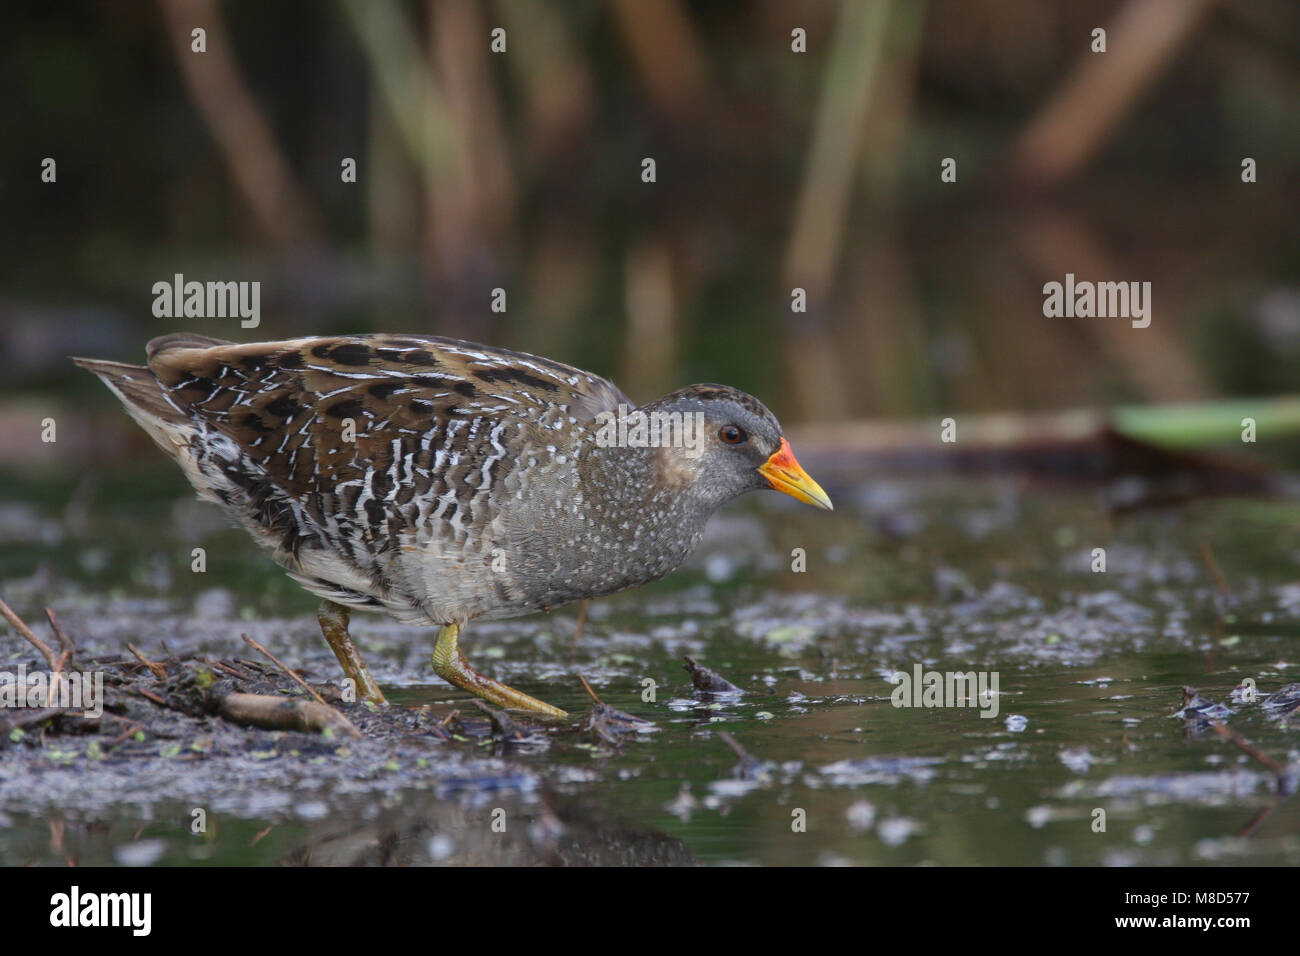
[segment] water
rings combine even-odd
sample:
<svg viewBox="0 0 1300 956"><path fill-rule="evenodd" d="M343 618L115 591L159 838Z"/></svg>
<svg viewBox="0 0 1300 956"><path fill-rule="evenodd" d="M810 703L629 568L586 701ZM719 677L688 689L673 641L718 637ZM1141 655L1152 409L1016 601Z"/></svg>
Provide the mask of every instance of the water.
<svg viewBox="0 0 1300 956"><path fill-rule="evenodd" d="M827 515L771 495L750 496L722 512L692 564L658 585L595 602L575 647L576 609L469 627L463 647L478 667L579 717L591 707L575 675L583 673L606 703L656 724L612 752L576 730L555 731L524 747L495 744L463 693L436 680L427 664L434 633L357 613L352 630L395 704L438 719L458 707L467 718L464 740L444 742L404 730L345 745L185 718L170 739L132 741L97 759L86 736L18 742L0 751L0 862L114 864L683 862L711 864L1294 864L1300 861L1300 807L1264 764L1200 722L1179 718L1184 684L1233 709L1226 724L1293 775L1300 756L1296 725L1272 720L1259 703L1229 699L1248 677L1263 696L1300 679L1300 525L1294 505L1222 500L1116 520L1098 508L1096 494L1048 492L1011 483L883 482L864 489L840 486L818 474L838 506ZM238 636L245 631L321 681L338 675L313 621L314 602L167 473L110 472L98 477L0 480L0 594L39 632L49 603L85 653L117 653L129 640L148 655L252 656ZM980 707L894 708L892 673L925 670L997 673L997 716L980 717ZM748 692L738 699L699 699L681 662L688 653ZM35 662L25 642L0 636L0 663ZM744 771L723 732L753 756ZM192 572L193 548L205 549L206 572ZM1207 552L1222 573L1225 595L1205 563ZM1105 548L1106 571L1094 572L1094 548ZM804 549L806 571L792 571L793 550Z"/></svg>

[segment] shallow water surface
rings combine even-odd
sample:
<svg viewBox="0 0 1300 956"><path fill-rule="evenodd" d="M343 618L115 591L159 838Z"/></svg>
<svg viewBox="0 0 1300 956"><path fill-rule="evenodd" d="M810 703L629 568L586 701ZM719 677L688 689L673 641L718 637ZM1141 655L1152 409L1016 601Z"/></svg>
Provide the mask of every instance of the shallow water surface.
<svg viewBox="0 0 1300 956"><path fill-rule="evenodd" d="M106 754L84 737L10 739L0 754L0 863L271 863L1140 864L1300 862L1300 803L1289 795L1300 754L1296 727L1237 689L1250 678L1262 698L1300 679L1300 534L1295 506L1245 501L1200 502L1182 509L1115 518L1099 509L1095 494L1038 491L1012 482L885 482L860 490L823 480L838 509L826 515L770 495L750 496L718 514L691 565L659 584L594 602L575 645L576 609L469 627L462 646L477 667L573 713L573 721L522 744L494 742L477 710L429 669L433 632L357 613L352 630L394 703L438 718L458 708L467 718L460 741L399 734L344 743L186 719L171 740L130 740ZM176 475L114 473L92 479L0 480L0 594L39 632L50 604L85 654L120 653L128 640L150 656L250 657L242 631L321 682L339 675L314 623L314 603L209 506L190 500ZM997 676L996 706L893 707L894 673L975 671ZM655 724L612 750L576 728L590 705L577 673L609 704ZM1184 685L1227 707L1226 726L1285 769L1281 776L1183 707ZM681 658L688 654L747 692L709 700L693 691ZM7 632L0 635L0 664L37 666L30 646ZM205 549L206 572L191 571L193 548ZM807 570L791 570L794 549L803 549ZM1096 547L1105 549L1105 572L1094 571ZM207 816L203 833L192 832L197 808Z"/></svg>

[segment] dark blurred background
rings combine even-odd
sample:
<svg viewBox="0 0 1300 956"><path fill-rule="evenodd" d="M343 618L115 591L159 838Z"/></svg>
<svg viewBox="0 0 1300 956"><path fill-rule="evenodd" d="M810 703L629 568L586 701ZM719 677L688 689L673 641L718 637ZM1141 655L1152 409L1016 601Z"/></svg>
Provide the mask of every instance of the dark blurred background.
<svg viewBox="0 0 1300 956"><path fill-rule="evenodd" d="M119 448L131 426L98 382L66 361L70 353L140 361L148 337L179 328L243 341L369 330L446 334L543 354L611 376L639 401L694 381L723 381L760 394L786 423L1212 400L1299 392L1300 354L1300 5L1291 0L844 0L544 2L540 0L348 0L312 4L166 0L134 3L6 3L0 31L0 188L7 227L0 238L0 452L9 465ZM1132 329L1126 320L1044 318L1042 285L1069 272L1093 280L1151 281L1155 308L1149 329ZM155 319L151 286L178 273L189 279L262 282L261 327L241 330L237 319ZM61 423L57 445L41 444L36 423L50 415ZM807 289L808 311L791 312L791 288ZM1090 52L1094 27L1107 29L1107 53ZM190 52L193 27L205 29L207 53ZM41 182L43 158L57 160L57 183ZM356 159L357 183L341 182L341 162ZM1256 160L1258 182L1242 183L1243 158ZM957 182L941 182L940 163L955 158ZM655 159L657 182L641 182L643 158ZM491 52L493 29L506 30L506 53ZM794 29L806 30L806 54L791 51ZM507 311L492 312L495 287L506 289Z"/></svg>

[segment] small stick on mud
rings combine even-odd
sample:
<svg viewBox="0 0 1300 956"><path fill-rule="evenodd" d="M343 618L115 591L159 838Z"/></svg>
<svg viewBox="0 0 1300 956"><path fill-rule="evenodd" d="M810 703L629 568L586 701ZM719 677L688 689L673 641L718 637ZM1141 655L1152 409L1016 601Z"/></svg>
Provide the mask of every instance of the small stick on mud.
<svg viewBox="0 0 1300 956"><path fill-rule="evenodd" d="M329 706L317 691L315 690L293 671L289 668L262 645L246 634L241 634L242 639L250 646L264 655L268 658L312 696L319 703L323 706Z"/></svg>
<svg viewBox="0 0 1300 956"><path fill-rule="evenodd" d="M1222 721L1215 721L1210 724L1218 736L1231 742L1239 749L1260 762L1274 774L1280 785L1287 769L1274 758L1267 754L1241 735L1230 729Z"/></svg>
<svg viewBox="0 0 1300 956"><path fill-rule="evenodd" d="M144 730L144 725L137 722L132 722L131 726L107 745L107 749L113 749L138 732Z"/></svg>
<svg viewBox="0 0 1300 956"><path fill-rule="evenodd" d="M59 642L66 655L71 669L76 670L81 670L77 662L75 645L60 625L52 609L46 606L46 615L52 630Z"/></svg>
<svg viewBox="0 0 1300 956"><path fill-rule="evenodd" d="M211 657L204 659L207 664L232 676L238 679L251 682L257 680L254 676L241 671Z"/></svg>
<svg viewBox="0 0 1300 956"><path fill-rule="evenodd" d="M285 697L242 693L229 693L221 701L217 713L231 722L274 730L293 730L318 733L329 730L354 738L361 738L361 733L346 717L327 704Z"/></svg>
<svg viewBox="0 0 1300 956"><path fill-rule="evenodd" d="M0 614L14 629L40 652L47 662L52 672L56 668L58 661L51 648L34 633L2 599L0 599Z"/></svg>
<svg viewBox="0 0 1300 956"><path fill-rule="evenodd" d="M145 657L134 645L127 643L128 650L143 664L150 670L156 679L161 680L165 680L167 676L166 668L161 664L152 661Z"/></svg>
<svg viewBox="0 0 1300 956"><path fill-rule="evenodd" d="M60 689L60 677L63 668L70 656L69 651L65 648L52 672L50 682L47 691L47 707L52 707Z"/></svg>
<svg viewBox="0 0 1300 956"><path fill-rule="evenodd" d="M15 729L20 729L33 724L38 724L50 718L63 715L67 708L56 707L30 711L20 716L8 719L0 724L6 734Z"/></svg>
<svg viewBox="0 0 1300 956"><path fill-rule="evenodd" d="M136 693L150 700L160 706L165 707L170 706L164 698L145 689L141 688L132 688L132 692Z"/></svg>

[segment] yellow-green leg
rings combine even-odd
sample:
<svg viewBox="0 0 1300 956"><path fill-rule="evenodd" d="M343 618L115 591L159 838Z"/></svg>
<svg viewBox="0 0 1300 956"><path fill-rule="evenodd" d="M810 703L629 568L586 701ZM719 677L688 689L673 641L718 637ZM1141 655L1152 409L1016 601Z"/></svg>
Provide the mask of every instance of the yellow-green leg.
<svg viewBox="0 0 1300 956"><path fill-rule="evenodd" d="M327 642L335 654L347 678L353 681L359 698L381 704L388 703L377 682L373 679L349 633L350 612L346 607L325 599L318 608L318 621Z"/></svg>
<svg viewBox="0 0 1300 956"><path fill-rule="evenodd" d="M438 635L433 656L433 666L436 673L450 683L499 706L533 712L559 718L568 717L566 712L483 675L472 668L461 653L458 644L460 626L453 624L442 626Z"/></svg>

